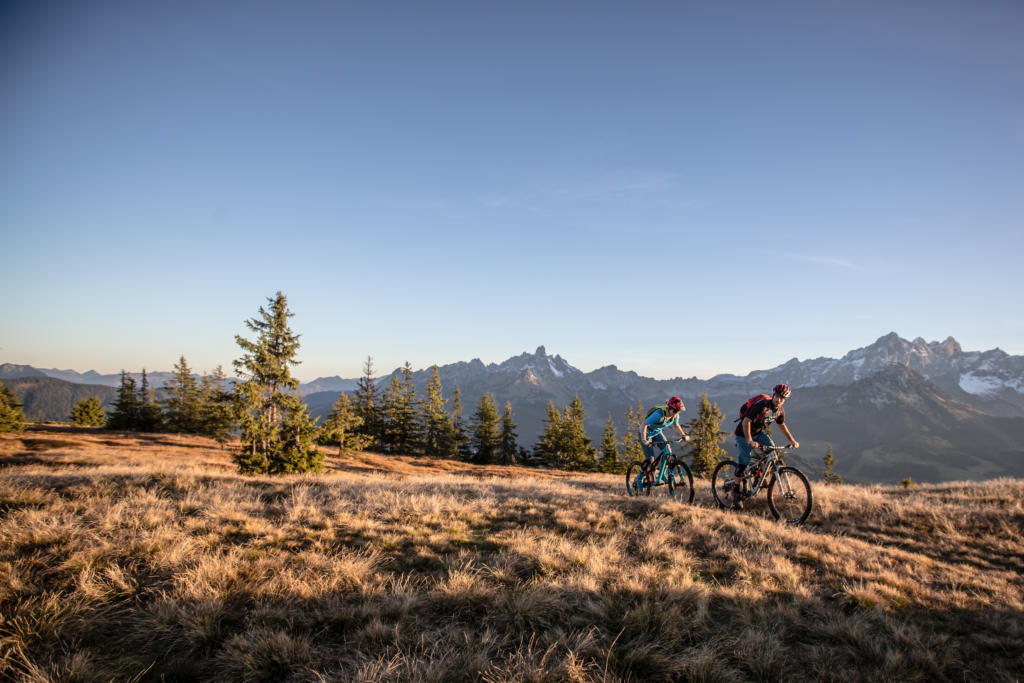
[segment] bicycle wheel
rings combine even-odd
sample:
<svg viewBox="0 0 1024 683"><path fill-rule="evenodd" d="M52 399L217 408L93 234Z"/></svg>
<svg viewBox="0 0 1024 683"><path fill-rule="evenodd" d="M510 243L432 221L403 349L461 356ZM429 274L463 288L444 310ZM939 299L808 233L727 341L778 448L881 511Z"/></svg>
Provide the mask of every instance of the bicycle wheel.
<svg viewBox="0 0 1024 683"><path fill-rule="evenodd" d="M626 476L626 487L628 495L632 496L643 495L650 495L650 487L646 485L648 478L642 469L644 462L639 460L631 463L627 469Z"/></svg>
<svg viewBox="0 0 1024 683"><path fill-rule="evenodd" d="M723 509L733 509L736 507L733 499L733 483L735 478L735 474L738 464L732 460L726 460L719 463L715 468L711 479L712 495L716 504Z"/></svg>
<svg viewBox="0 0 1024 683"><path fill-rule="evenodd" d="M813 501L811 487L805 475L795 467L786 466L778 469L777 476L773 476L767 490L769 508L776 519L782 519L786 524L799 525L805 521L811 512Z"/></svg>
<svg viewBox="0 0 1024 683"><path fill-rule="evenodd" d="M688 466L682 460L674 459L669 464L667 475L669 478L669 491L674 500L685 503L693 503L695 493L693 483L693 476Z"/></svg>

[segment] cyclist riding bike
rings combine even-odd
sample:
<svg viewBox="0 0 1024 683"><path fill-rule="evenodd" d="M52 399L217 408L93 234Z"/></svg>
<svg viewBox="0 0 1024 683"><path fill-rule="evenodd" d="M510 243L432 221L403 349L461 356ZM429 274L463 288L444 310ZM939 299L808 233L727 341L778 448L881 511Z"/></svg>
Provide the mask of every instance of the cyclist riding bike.
<svg viewBox="0 0 1024 683"><path fill-rule="evenodd" d="M791 394L791 389L785 384L775 385L772 396L763 394L749 400L743 407L740 422L735 431L735 439L737 450L737 464L732 494L735 506L742 507L741 479L746 467L750 462L752 449L760 446L771 447L775 445L765 430L774 421L790 442L789 448L799 448L799 444L793 436L785 423L785 412L783 406Z"/></svg>
<svg viewBox="0 0 1024 683"><path fill-rule="evenodd" d="M665 404L657 406L650 411L641 424L638 435L641 443L645 459L644 469L647 470L657 455L655 448L656 444L662 453L669 454L670 449L662 432L669 426L673 426L683 441L689 441L689 437L683 430L679 424L679 414L686 409L682 400L677 396L671 396Z"/></svg>

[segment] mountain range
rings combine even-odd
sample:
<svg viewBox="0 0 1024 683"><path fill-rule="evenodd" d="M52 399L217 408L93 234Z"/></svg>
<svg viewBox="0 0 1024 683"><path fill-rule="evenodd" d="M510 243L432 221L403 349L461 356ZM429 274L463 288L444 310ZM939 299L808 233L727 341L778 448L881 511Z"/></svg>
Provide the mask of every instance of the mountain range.
<svg viewBox="0 0 1024 683"><path fill-rule="evenodd" d="M999 350L965 352L953 337L940 342L909 341L891 333L840 358L792 359L774 368L752 372L745 376L723 374L704 380L696 378L652 379L610 365L584 373L558 355L549 355L543 346L497 364L484 364L478 359L438 367L447 398L457 384L462 394L465 417L469 419L483 393L492 393L500 408L511 402L522 446L532 447L543 428L543 419L549 401L562 408L578 394L587 410L587 433L598 444L609 413L621 426L627 408L639 402L648 407L664 401L669 395L681 395L689 408L683 419L694 418L704 392L727 416L722 428L731 431L741 403L751 395L768 391L781 381L795 388L787 407L789 425L802 446L790 459L817 473L821 468L826 443L833 445L837 472L852 481L898 482L906 477L926 481L1016 476L1024 462L1024 356L1014 356ZM358 380L324 376L299 387L313 415L325 417L340 391L351 392ZM0 380L42 374L71 382L115 378L114 387L121 377L7 365L0 365ZM424 393L430 370L415 371L412 379L420 396ZM149 373L150 381L158 387L171 373ZM399 370L376 380L382 391ZM724 446L733 452L731 435Z"/></svg>

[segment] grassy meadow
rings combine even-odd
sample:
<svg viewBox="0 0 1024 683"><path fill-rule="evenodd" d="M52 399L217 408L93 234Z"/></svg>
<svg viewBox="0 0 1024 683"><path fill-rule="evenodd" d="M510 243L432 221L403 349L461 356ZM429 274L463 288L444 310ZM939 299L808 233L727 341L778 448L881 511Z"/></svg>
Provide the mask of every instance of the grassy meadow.
<svg viewBox="0 0 1024 683"><path fill-rule="evenodd" d="M377 456L329 457L325 474L271 478L238 475L227 451L207 439L39 426L19 435L0 435L0 679L19 681L198 680L334 681L965 680L1008 681L1024 679L1024 480L899 487L814 486L815 510L802 529L773 522L762 495L740 512L721 512L711 503L707 481L700 481L693 506L658 497L628 499L620 477Z"/></svg>

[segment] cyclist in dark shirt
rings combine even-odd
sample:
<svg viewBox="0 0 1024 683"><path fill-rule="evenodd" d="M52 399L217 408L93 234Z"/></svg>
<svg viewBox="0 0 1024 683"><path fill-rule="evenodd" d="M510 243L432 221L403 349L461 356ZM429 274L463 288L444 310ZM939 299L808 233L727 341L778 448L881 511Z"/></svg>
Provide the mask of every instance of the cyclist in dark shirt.
<svg viewBox="0 0 1024 683"><path fill-rule="evenodd" d="M775 445L764 430L774 421L790 442L789 448L799 448L799 444L794 437L785 423L785 413L783 405L791 394L790 388L784 383L774 386L772 397L768 398L761 398L751 404L735 431L738 466L735 471L734 491L734 501L737 506L743 505L739 502L739 481L750 461L752 449L759 445L768 446Z"/></svg>

